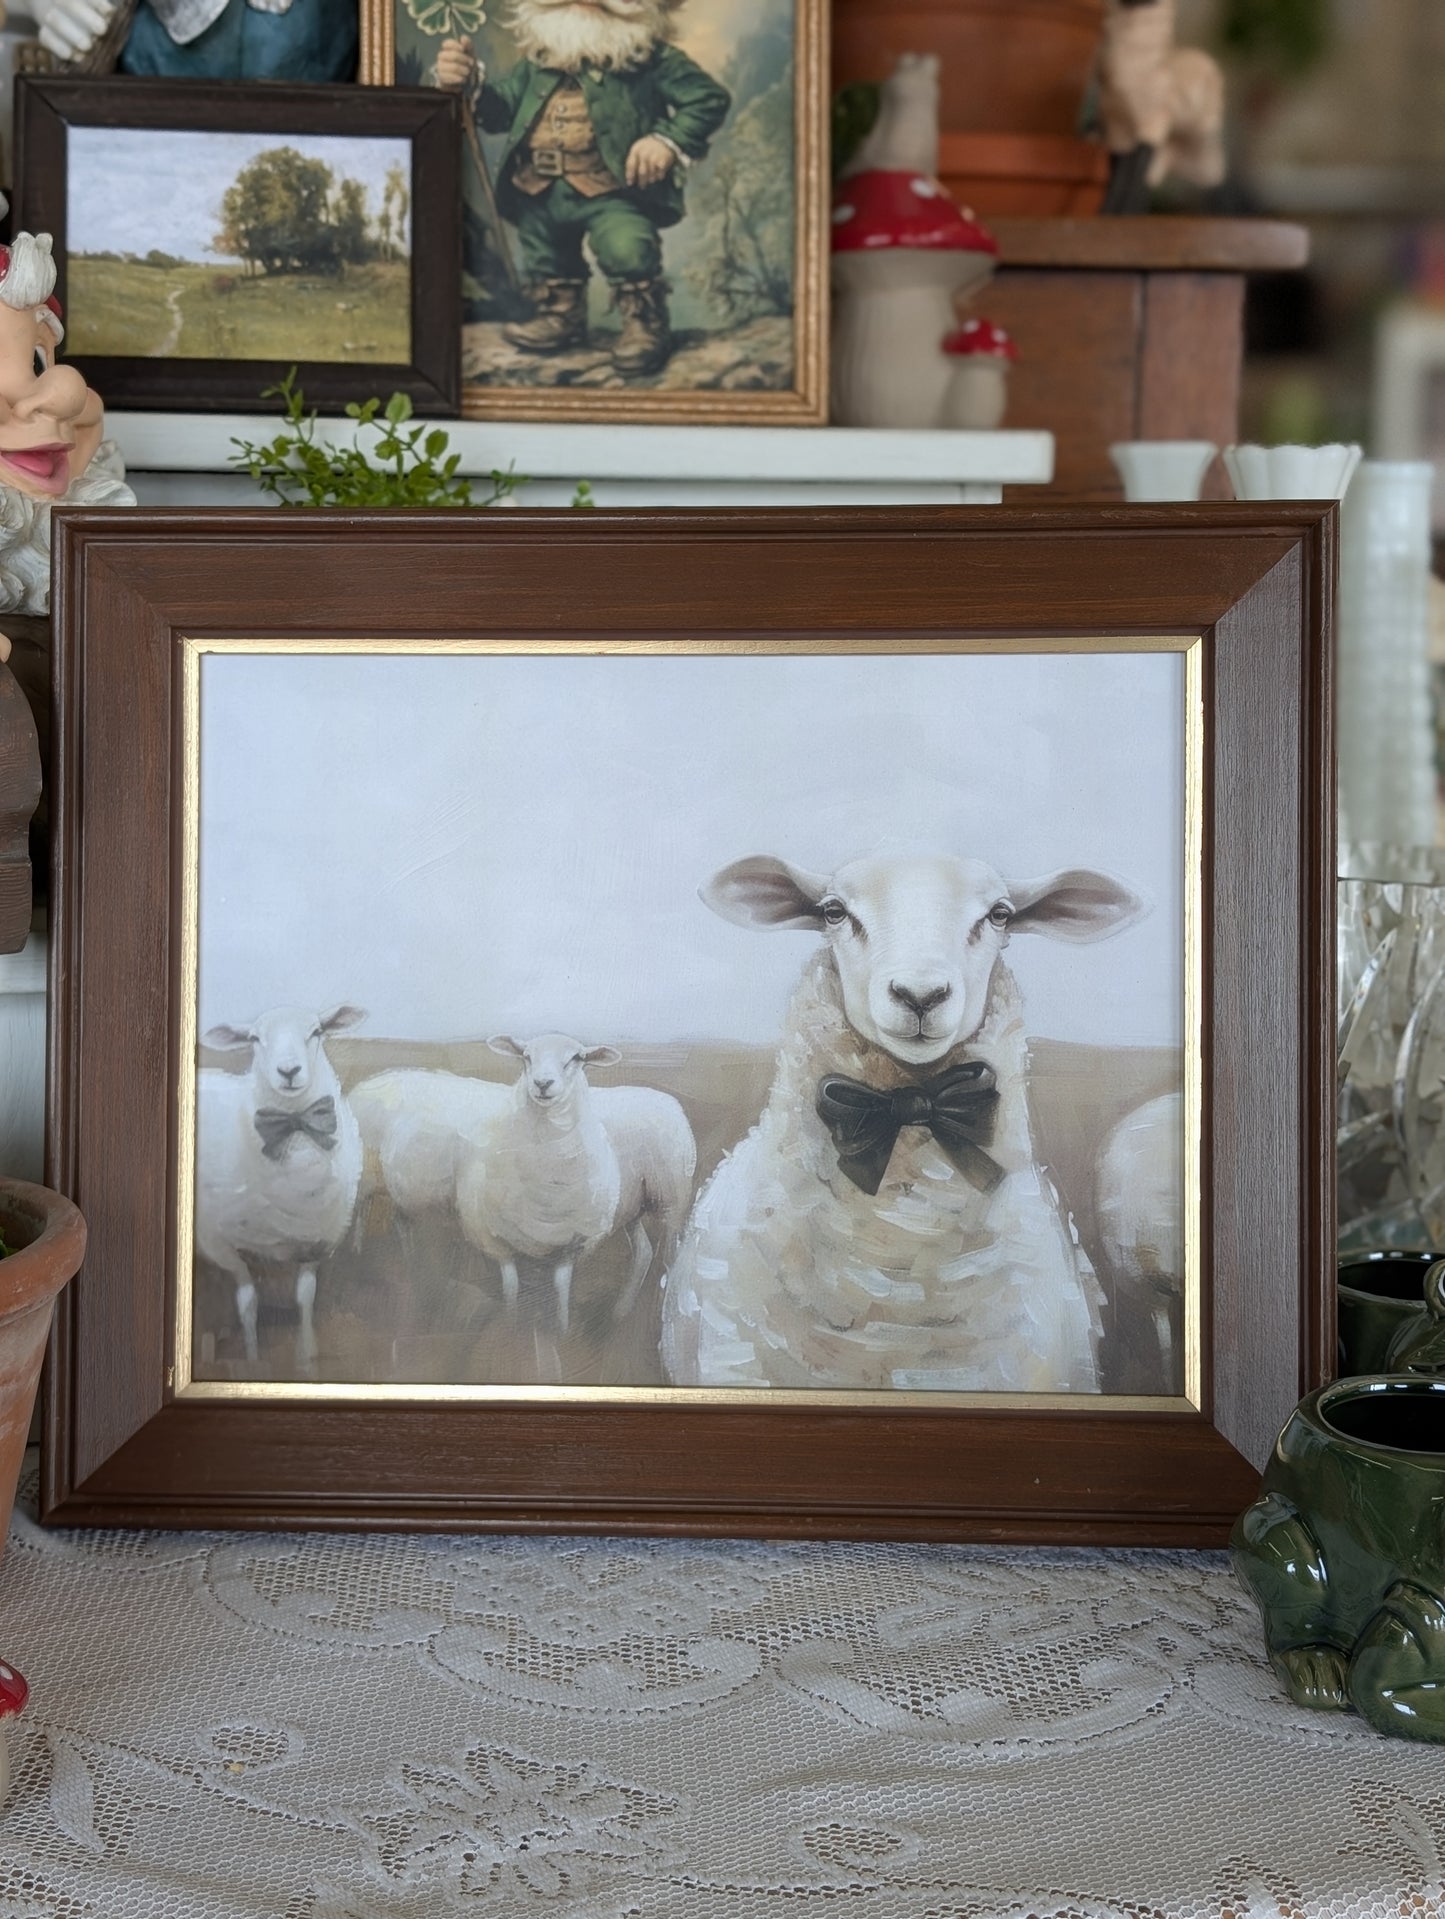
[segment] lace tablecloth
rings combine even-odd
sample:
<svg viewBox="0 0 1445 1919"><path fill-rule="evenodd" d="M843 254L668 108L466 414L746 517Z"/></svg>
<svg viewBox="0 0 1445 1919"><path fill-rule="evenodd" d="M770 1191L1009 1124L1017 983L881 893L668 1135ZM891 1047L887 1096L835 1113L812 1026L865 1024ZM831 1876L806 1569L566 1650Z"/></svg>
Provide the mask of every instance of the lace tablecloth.
<svg viewBox="0 0 1445 1919"><path fill-rule="evenodd" d="M877 1919L1244 1919L1445 1914L1445 1751L1380 1740L1352 1718L1309 1716L1284 1702L1262 1658L1253 1614L1219 1554L563 1539L44 1533L20 1514L0 1574L0 1649L32 1679L33 1704L13 1734L14 1798L0 1821L0 1913L7 1919L621 1919L787 1919L806 1913Z"/></svg>

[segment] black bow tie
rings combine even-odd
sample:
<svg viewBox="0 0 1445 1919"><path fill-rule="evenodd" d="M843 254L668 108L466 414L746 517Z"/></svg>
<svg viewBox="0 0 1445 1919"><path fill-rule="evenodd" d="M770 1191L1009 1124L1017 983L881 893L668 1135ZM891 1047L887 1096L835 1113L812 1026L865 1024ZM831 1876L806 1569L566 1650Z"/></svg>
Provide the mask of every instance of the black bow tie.
<svg viewBox="0 0 1445 1919"><path fill-rule="evenodd" d="M952 1162L979 1191L991 1192L1004 1176L1002 1168L982 1149L991 1142L999 1096L993 1069L982 1060L963 1064L918 1084L882 1092L845 1076L827 1076L820 1082L816 1110L828 1128L837 1149L840 1168L855 1185L870 1195L878 1193L901 1128L908 1125L925 1125Z"/></svg>
<svg viewBox="0 0 1445 1919"><path fill-rule="evenodd" d="M254 1116L255 1127L262 1141L263 1156L274 1161L281 1158L291 1137L299 1133L305 1135L324 1151L331 1152L336 1147L338 1125L335 1099L326 1095L302 1110L289 1111L273 1108L258 1109Z"/></svg>

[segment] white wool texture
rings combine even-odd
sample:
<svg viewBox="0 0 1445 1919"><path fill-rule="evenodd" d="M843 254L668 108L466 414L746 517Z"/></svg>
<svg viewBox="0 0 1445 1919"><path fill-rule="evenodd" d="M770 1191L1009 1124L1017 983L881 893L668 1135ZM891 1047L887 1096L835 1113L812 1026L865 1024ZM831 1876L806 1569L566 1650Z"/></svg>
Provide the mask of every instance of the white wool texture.
<svg viewBox="0 0 1445 1919"><path fill-rule="evenodd" d="M1035 1163L1027 1104L1028 1053L1017 985L1002 960L994 968L985 1018L979 1031L929 1068L929 1077L978 1058L994 1067L1000 1097L989 1153L1006 1175L992 1194L975 1188L922 1127L903 1128L877 1196L862 1193L841 1170L832 1138L814 1109L819 1081L837 1072L883 1090L914 1083L914 1074L848 1024L831 955L818 953L792 998L772 1092L759 1122L723 1161L699 1197L666 1284L662 1356L670 1376L678 1384L994 1392L1084 1392L1097 1390L1098 1295L1091 1268L1066 1227L1051 1182Z"/></svg>
<svg viewBox="0 0 1445 1919"><path fill-rule="evenodd" d="M523 56L545 67L573 74L586 67L625 72L642 64L658 44L672 40L675 31L671 17L677 0L603 0L611 11L559 0L513 0L505 21Z"/></svg>
<svg viewBox="0 0 1445 1919"><path fill-rule="evenodd" d="M48 234L19 233L10 241L8 266L0 283L0 301L15 309L41 308L55 290L56 268L52 253L52 237ZM54 319L47 307L46 318Z"/></svg>
<svg viewBox="0 0 1445 1919"><path fill-rule="evenodd" d="M92 460L58 502L41 499L0 483L0 611L44 616L50 609L50 578L51 510L54 504L96 506L135 506L137 497L125 482L123 462L114 441L103 441Z"/></svg>

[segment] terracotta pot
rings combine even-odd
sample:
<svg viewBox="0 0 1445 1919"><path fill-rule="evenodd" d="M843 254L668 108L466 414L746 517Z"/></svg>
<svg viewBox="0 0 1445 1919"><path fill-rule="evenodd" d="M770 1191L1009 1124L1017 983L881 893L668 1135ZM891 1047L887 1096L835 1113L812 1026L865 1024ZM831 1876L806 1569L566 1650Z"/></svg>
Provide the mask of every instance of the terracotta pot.
<svg viewBox="0 0 1445 1919"><path fill-rule="evenodd" d="M955 199L984 218L999 216L1049 217L1093 215L1100 210L1108 182L1109 156L1099 142L1054 135L956 132L941 135L939 178Z"/></svg>
<svg viewBox="0 0 1445 1919"><path fill-rule="evenodd" d="M1050 133L1060 137L1074 136L1099 43L1105 0L833 0L833 76L835 88L855 81L881 81L904 52L938 53L943 61L941 124L945 130Z"/></svg>
<svg viewBox="0 0 1445 1919"><path fill-rule="evenodd" d="M0 1556L3 1552L55 1299L79 1267L85 1249L86 1227L72 1202L46 1188L18 1181L0 1179L0 1231L14 1251L0 1262Z"/></svg>

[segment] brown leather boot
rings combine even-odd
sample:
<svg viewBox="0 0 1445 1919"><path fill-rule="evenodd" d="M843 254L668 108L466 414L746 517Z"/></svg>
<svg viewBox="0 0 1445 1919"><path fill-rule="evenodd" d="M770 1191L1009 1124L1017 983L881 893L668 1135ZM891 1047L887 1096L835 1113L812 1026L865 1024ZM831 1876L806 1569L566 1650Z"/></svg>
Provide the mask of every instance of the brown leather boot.
<svg viewBox="0 0 1445 1919"><path fill-rule="evenodd" d="M543 354L558 353L585 344L587 336L587 281L548 279L533 284L529 289L534 307L533 318L504 325L501 333L509 343L528 352Z"/></svg>
<svg viewBox="0 0 1445 1919"><path fill-rule="evenodd" d="M668 285L660 279L617 282L614 299L622 317L622 327L611 357L618 371L630 376L645 376L659 371L669 360L673 346L666 298Z"/></svg>

